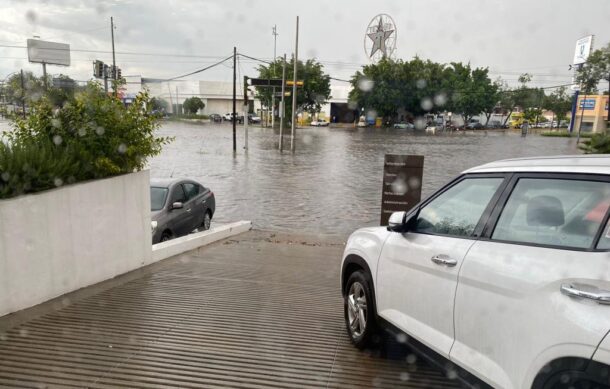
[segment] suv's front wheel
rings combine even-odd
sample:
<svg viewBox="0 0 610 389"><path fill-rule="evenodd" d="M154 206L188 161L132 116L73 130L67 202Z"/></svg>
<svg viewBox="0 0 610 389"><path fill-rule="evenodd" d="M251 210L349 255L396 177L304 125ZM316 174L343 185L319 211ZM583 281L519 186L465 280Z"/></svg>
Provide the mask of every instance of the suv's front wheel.
<svg viewBox="0 0 610 389"><path fill-rule="evenodd" d="M363 348L370 344L376 332L376 324L375 319L374 304L371 287L372 283L370 277L367 273L361 271L357 271L351 274L347 282L344 300L344 313L347 331L350 336L352 343L359 348Z"/></svg>

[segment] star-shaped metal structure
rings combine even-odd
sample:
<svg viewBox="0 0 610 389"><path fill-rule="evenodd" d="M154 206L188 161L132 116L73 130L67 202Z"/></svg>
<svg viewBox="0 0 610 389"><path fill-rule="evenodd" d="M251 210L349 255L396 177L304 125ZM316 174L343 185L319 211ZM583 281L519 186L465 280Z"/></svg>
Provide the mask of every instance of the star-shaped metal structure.
<svg viewBox="0 0 610 389"><path fill-rule="evenodd" d="M385 57L386 55L387 57L386 40L390 37L394 30L384 30L382 17L380 15L379 20L376 32L367 34L369 38L373 41L373 45L371 50L370 57L372 57L377 51L381 51Z"/></svg>

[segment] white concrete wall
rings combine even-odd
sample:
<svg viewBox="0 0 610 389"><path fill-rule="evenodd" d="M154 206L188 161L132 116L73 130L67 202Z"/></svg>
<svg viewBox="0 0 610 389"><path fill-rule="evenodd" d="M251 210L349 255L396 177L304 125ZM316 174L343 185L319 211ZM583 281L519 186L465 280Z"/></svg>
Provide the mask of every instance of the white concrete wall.
<svg viewBox="0 0 610 389"><path fill-rule="evenodd" d="M33 306L66 293L97 283L143 266L152 262L150 215L149 171L136 173L72 185L48 191L6 200L0 200L0 316Z"/></svg>

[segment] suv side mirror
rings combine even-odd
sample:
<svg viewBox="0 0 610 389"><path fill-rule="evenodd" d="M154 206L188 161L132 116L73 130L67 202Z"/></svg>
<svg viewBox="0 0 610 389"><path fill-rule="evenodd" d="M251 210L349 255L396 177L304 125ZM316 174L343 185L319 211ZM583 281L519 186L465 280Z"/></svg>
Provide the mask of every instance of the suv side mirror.
<svg viewBox="0 0 610 389"><path fill-rule="evenodd" d="M418 214L418 209L408 215L405 211L395 212L390 215L387 229L388 231L401 232L406 232L412 229Z"/></svg>
<svg viewBox="0 0 610 389"><path fill-rule="evenodd" d="M183 207L183 203L181 202L174 202L172 205L172 210L175 209L182 209Z"/></svg>

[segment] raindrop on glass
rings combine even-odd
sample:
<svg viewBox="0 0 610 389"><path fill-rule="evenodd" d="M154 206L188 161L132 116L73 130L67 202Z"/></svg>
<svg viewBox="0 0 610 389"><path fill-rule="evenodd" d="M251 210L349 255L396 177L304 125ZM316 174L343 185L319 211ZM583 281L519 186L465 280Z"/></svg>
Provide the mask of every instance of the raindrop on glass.
<svg viewBox="0 0 610 389"><path fill-rule="evenodd" d="M416 86L418 89L422 89L426 87L427 83L426 80L422 79L418 79L416 82Z"/></svg>
<svg viewBox="0 0 610 389"><path fill-rule="evenodd" d="M374 86L374 81L371 80L367 78L361 78L358 82L358 88L362 91L364 92L368 92L372 90Z"/></svg>
<svg viewBox="0 0 610 389"><path fill-rule="evenodd" d="M53 141L55 145L59 145L61 144L63 140L61 136L60 135L56 135L54 136L53 137Z"/></svg>
<svg viewBox="0 0 610 389"><path fill-rule="evenodd" d="M118 147L118 151L120 154L124 154L127 150L127 146L124 144L120 144Z"/></svg>
<svg viewBox="0 0 610 389"><path fill-rule="evenodd" d="M430 111L432 109L433 105L432 100L429 98L423 98L421 102L421 108L426 111Z"/></svg>
<svg viewBox="0 0 610 389"><path fill-rule="evenodd" d="M59 187L63 185L63 180L60 178L58 177L54 179L54 185L57 187Z"/></svg>

